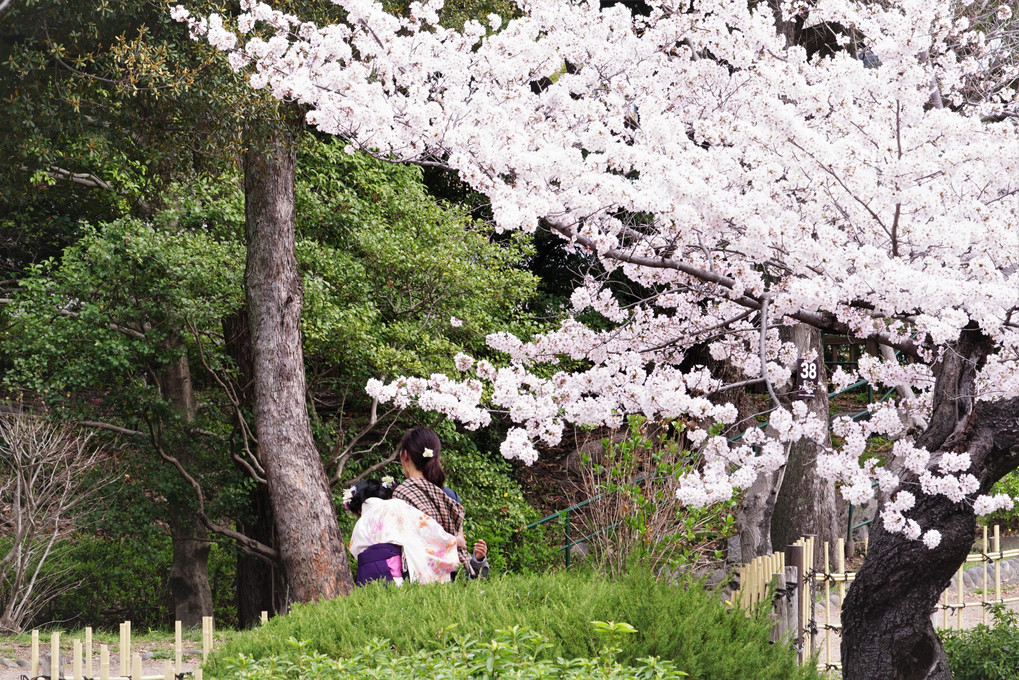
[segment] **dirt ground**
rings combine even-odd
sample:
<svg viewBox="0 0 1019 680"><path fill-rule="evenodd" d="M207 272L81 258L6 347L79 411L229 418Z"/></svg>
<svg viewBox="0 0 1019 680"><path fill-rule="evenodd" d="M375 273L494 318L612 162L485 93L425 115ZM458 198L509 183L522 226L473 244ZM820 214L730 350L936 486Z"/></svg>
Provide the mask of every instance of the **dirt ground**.
<svg viewBox="0 0 1019 680"><path fill-rule="evenodd" d="M31 646L15 644L0 639L0 680L21 680L30 677L31 671L30 667L9 667L10 664L20 661L31 662ZM140 642L133 645L132 652L142 654L142 677L155 676L163 676L166 659L173 660L173 642L153 643ZM201 654L185 647L185 653L182 660L184 672L193 672L201 663ZM115 643L110 654L111 675L119 673L119 654ZM98 644L96 645L93 666L93 677L99 678ZM40 665L40 675L50 675L49 657L45 656L45 664ZM48 636L43 636L40 653L48 653ZM70 640L62 640L63 653L69 655L67 647L74 643ZM68 678L72 669L69 659L64 668L64 673Z"/></svg>

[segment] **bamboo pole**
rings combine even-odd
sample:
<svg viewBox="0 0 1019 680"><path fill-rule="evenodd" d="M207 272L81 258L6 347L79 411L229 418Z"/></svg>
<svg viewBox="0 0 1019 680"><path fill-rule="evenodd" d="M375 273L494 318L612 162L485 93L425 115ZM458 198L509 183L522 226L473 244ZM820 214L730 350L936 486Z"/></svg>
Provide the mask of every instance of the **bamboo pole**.
<svg viewBox="0 0 1019 680"><path fill-rule="evenodd" d="M202 662L205 663L212 646L212 616L203 616L202 621L203 634L202 637Z"/></svg>
<svg viewBox="0 0 1019 680"><path fill-rule="evenodd" d="M1000 525L994 525L994 547L997 555L994 559L995 595L997 603L1003 602L1003 597L1001 587L1001 564L1002 556L1000 530Z"/></svg>
<svg viewBox="0 0 1019 680"><path fill-rule="evenodd" d="M32 631L31 652L31 669L32 677L35 678L39 676L39 631L36 629Z"/></svg>
<svg viewBox="0 0 1019 680"><path fill-rule="evenodd" d="M92 657L94 652L93 647L93 642L92 627L85 627L85 646L84 651L85 655L84 664L84 673L87 678L93 678L93 662Z"/></svg>
<svg viewBox="0 0 1019 680"><path fill-rule="evenodd" d="M73 642L72 671L71 680L82 680L82 652L83 650L81 641L75 638Z"/></svg>
<svg viewBox="0 0 1019 680"><path fill-rule="evenodd" d="M981 601L982 609L982 620L984 625L987 625L988 619L987 599L989 586L988 581L988 565L985 558L981 561L982 579ZM982 556L988 555L988 530L986 526L982 526Z"/></svg>
<svg viewBox="0 0 1019 680"><path fill-rule="evenodd" d="M965 563L959 569L957 580L957 604L961 605L964 601L963 590L963 577ZM955 609L955 613L957 616L957 628L960 632L962 630L963 610L962 606Z"/></svg>
<svg viewBox="0 0 1019 680"><path fill-rule="evenodd" d="M830 580L826 577L831 573L830 564L830 547L828 542L823 542L824 549L825 595L825 657L826 665L831 664L831 659L832 655L831 650L831 587Z"/></svg>
<svg viewBox="0 0 1019 680"><path fill-rule="evenodd" d="M261 610L260 620L263 625L268 622L268 612L264 610L262 612Z"/></svg>
<svg viewBox="0 0 1019 680"><path fill-rule="evenodd" d="M183 668L182 658L183 654L182 631L182 623L178 619L175 623L175 636L174 663L175 673L183 673Z"/></svg>
<svg viewBox="0 0 1019 680"><path fill-rule="evenodd" d="M122 677L127 676L128 672L128 656L125 649L126 631L126 622L122 622L120 625L119 640L119 654L118 658L119 674Z"/></svg>
<svg viewBox="0 0 1019 680"><path fill-rule="evenodd" d="M110 668L109 647L105 644L100 644L100 680L109 680Z"/></svg>
<svg viewBox="0 0 1019 680"><path fill-rule="evenodd" d="M174 672L172 664L169 660L165 660L164 665L163 680L174 680Z"/></svg>
<svg viewBox="0 0 1019 680"><path fill-rule="evenodd" d="M55 680L61 676L60 653L60 633L56 631L51 634L50 655L50 676L51 680Z"/></svg>
<svg viewBox="0 0 1019 680"><path fill-rule="evenodd" d="M140 654L135 653L132 657L132 674L131 676L132 680L142 680L142 662Z"/></svg>

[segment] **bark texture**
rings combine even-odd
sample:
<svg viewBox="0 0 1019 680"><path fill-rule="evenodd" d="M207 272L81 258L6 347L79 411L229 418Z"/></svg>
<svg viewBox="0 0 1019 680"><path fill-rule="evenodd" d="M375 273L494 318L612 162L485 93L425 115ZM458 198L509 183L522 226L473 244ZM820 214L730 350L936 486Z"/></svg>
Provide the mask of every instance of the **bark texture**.
<svg viewBox="0 0 1019 680"><path fill-rule="evenodd" d="M814 463L819 447L815 442L803 440L789 446L787 464L774 472L759 476L744 494L737 516L737 527L740 538L741 559L745 562L784 547L805 535L815 535L822 541L834 542L842 528L843 505L837 498L833 484L817 475ZM820 332L804 323L780 327L781 341L795 343L799 357L813 352L819 359L823 357ZM809 411L826 421L828 417L827 383L823 375L819 375L814 397L804 400ZM791 408L792 383L777 386L779 399L786 408ZM823 556L819 551L817 557L819 564L823 565Z"/></svg>
<svg viewBox="0 0 1019 680"><path fill-rule="evenodd" d="M193 510L193 501L189 495L181 494L177 499L170 498L171 507L168 516L172 541L172 561L168 576L168 582L174 602L175 616L186 628L201 625L203 616L211 616L213 612L212 594L208 576L208 559L210 548L208 530ZM163 396L168 400L179 417L186 423L193 423L196 415L197 403L192 385L189 361L186 354L181 353L179 357L162 370L160 384ZM192 459L190 453L184 445L176 447L173 455L185 465Z"/></svg>
<svg viewBox="0 0 1019 680"><path fill-rule="evenodd" d="M289 599L303 602L331 598L351 592L352 580L344 545L339 532L327 476L313 441L305 400L305 375L299 323L304 293L294 254L294 193L296 157L292 140L279 127L249 133L244 159L247 256L245 282L252 350L254 415L259 455L264 468L285 573L290 588Z"/></svg>
<svg viewBox="0 0 1019 680"><path fill-rule="evenodd" d="M950 676L942 646L929 617L956 570L963 563L975 537L975 519L971 499L956 504L943 496L930 497L917 492L917 505L906 515L918 521L923 528L937 528L942 534L941 544L930 550L924 544L884 530L879 520L872 531L868 555L847 595L843 610L842 660L845 680L949 680ZM942 453L968 451L972 459L971 471L980 481L979 493L986 493L998 479L1019 466L1019 398L993 402L974 401L974 377L991 350L991 343L972 325L954 347L947 348L942 359L935 364L936 383L931 424L916 443L933 452L929 469L934 470ZM915 489L916 475L904 475L904 488Z"/></svg>
<svg viewBox="0 0 1019 680"><path fill-rule="evenodd" d="M818 546L827 541L832 547L845 529L845 504L837 494L833 483L817 475L815 462L818 454L825 446L830 448L830 430L823 446L809 440L800 440L790 446L785 472L776 500L771 522L771 538L773 546L780 551L806 534L816 536ZM794 343L800 356L814 352L819 361L819 367L824 365L821 331L805 324L799 323L779 329L782 341ZM828 384L822 369L819 373L815 397L804 400L809 412L825 422L829 417ZM823 568L824 562L823 550L816 550L814 567Z"/></svg>
<svg viewBox="0 0 1019 680"><path fill-rule="evenodd" d="M207 529L194 512L172 512L170 524L173 552L172 561L168 577L168 582L174 602L175 616L185 627L201 626L202 616L212 616L212 597L208 574L208 560L210 549L210 543Z"/></svg>
<svg viewBox="0 0 1019 680"><path fill-rule="evenodd" d="M267 611L270 615L287 612L286 594L288 590L282 564L242 550L238 552L236 574L236 598L239 625L242 629L259 625L261 611ZM223 325L226 348L238 370L239 382L236 388L236 397L243 409L250 409L252 401L251 391L253 367L248 317L246 311L242 310L236 314L224 319ZM266 486L260 483L248 493L247 506L237 519L238 531L266 545L277 547L272 510ZM257 443L251 442L251 446L257 451ZM239 450L238 455L243 456L246 452Z"/></svg>

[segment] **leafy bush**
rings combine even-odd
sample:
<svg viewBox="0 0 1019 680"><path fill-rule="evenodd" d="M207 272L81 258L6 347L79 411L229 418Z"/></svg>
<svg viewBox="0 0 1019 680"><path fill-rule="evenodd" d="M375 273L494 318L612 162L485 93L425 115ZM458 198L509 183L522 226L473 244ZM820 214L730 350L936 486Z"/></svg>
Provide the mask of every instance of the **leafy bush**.
<svg viewBox="0 0 1019 680"><path fill-rule="evenodd" d="M756 680L818 678L815 668L797 668L795 654L788 646L769 644L770 621L728 609L715 594L694 583L681 588L661 583L648 574L630 574L613 582L590 572L557 572L543 575L504 575L485 582L458 582L441 586L407 586L398 588L372 584L345 598L309 605L295 605L291 613L232 640L210 660L210 671L225 673L225 660L242 654L253 659L286 658L295 654L290 638L307 642L303 649L337 659L357 657L373 640L388 639L395 655L410 656L435 648L438 641L451 634L489 641L502 629L523 626L546 639L538 658L596 658L601 647L591 626L591 621L626 621L638 631L619 641L618 661L629 665L651 656L668 659L692 678L716 680L752 678Z"/></svg>
<svg viewBox="0 0 1019 680"><path fill-rule="evenodd" d="M1019 678L1019 614L1007 609L1002 603L990 606L994 621L993 626L981 624L972 629L961 631L942 631L943 644L951 673L954 680L982 680Z"/></svg>
<svg viewBox="0 0 1019 680"><path fill-rule="evenodd" d="M79 536L62 558L59 567L69 571L68 578L81 585L64 593L51 602L38 621L60 621L75 625L116 630L120 621L131 620L134 629L140 632L152 629L172 630L174 614L167 578L172 560L172 544L169 536L158 530L115 538L109 537ZM236 555L234 549L213 543L210 549L209 568L215 617L220 626L235 620L235 578Z"/></svg>
<svg viewBox="0 0 1019 680"><path fill-rule="evenodd" d="M385 641L373 641L350 657L334 659L307 649L308 644L291 639L292 652L284 656L256 660L242 655L224 660L216 677L226 680L309 680L313 678L328 680L383 678L398 680L405 678L515 678L519 680L630 680L673 679L687 676L670 662L652 658L638 660L638 666L624 666L615 660L611 640L597 659L552 660L539 658L546 644L542 637L524 628L498 630L492 642L484 643L469 636L455 636L448 642L445 635L437 649L408 655L396 655ZM615 628L623 624L594 623Z"/></svg>
<svg viewBox="0 0 1019 680"><path fill-rule="evenodd" d="M629 416L625 437L617 440L606 438L602 440L603 454L597 462L587 455L582 455L584 494L591 499L582 516L583 534L588 535L599 567L608 574L623 573L638 563L657 571L695 562L703 558L719 558L718 550L724 539L734 534L736 500L700 508L685 507L676 497L680 479L695 465L696 457L684 448L683 426L677 423L663 428L652 426L643 416Z"/></svg>

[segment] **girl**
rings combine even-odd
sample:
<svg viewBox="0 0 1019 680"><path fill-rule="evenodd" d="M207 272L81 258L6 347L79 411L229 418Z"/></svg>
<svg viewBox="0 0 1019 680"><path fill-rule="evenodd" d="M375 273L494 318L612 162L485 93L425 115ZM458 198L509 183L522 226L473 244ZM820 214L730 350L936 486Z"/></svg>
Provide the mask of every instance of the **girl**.
<svg viewBox="0 0 1019 680"><path fill-rule="evenodd" d="M457 568L456 538L425 514L402 500L392 498L394 484L391 479L360 481L344 493L344 506L359 517L352 532L349 549L357 560L356 582L359 586L373 580L382 580L402 584L405 572L412 582L429 583L450 581L450 573Z"/></svg>
<svg viewBox="0 0 1019 680"><path fill-rule="evenodd" d="M467 551L463 531L464 508L453 496L452 492L444 488L445 474L440 463L441 443L437 435L427 427L417 426L406 432L399 445L400 459L406 479L393 492L394 499L401 499L425 513L439 523L446 532L456 537L458 557L469 579L488 574L488 565L485 556L487 549L483 541L475 545L475 556Z"/></svg>

